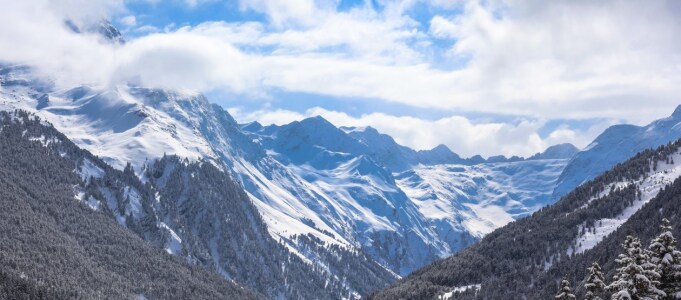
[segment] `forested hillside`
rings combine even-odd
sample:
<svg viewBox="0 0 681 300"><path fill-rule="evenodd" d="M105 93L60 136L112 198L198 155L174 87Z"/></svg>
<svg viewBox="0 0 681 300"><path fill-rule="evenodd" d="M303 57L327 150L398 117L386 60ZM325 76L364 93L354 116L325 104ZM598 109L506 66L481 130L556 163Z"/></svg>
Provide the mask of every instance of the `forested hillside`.
<svg viewBox="0 0 681 300"><path fill-rule="evenodd" d="M171 241L166 247L169 251L233 279L272 297L283 295L291 299L314 299L320 297L327 299L354 298L367 294L394 281L395 276L359 252L352 252L347 249L333 247L314 237L275 241L270 235L266 226L256 208L242 188L226 174L208 161L192 163L174 156L167 156L146 166L143 177L158 193L159 202L156 211L165 226L172 228L179 241ZM288 250L287 245L293 245L301 249L316 249L307 255L316 255L315 261L309 262Z"/></svg>
<svg viewBox="0 0 681 300"><path fill-rule="evenodd" d="M539 211L527 218L516 221L489 234L478 244L453 256L436 262L412 274L388 289L372 295L370 299L431 299L437 296L454 291L466 291L452 294L454 299L551 299L558 291L562 276L567 275L567 280L580 284L576 290L578 297L584 294L582 282L590 265L595 261L601 263L607 280L611 280L615 269L614 259L621 251L621 244L625 236L631 234L639 236L645 246L658 232L658 226L662 218L668 218L674 224L681 224L681 180L674 180L679 177L677 164L681 142L677 141L654 150L646 150L595 179L581 186L564 197L558 202ZM673 233L678 236L679 232L677 227Z"/></svg>
<svg viewBox="0 0 681 300"><path fill-rule="evenodd" d="M187 264L180 259L167 254L144 241L101 211L96 211L74 198L74 189L82 184L72 160L74 153L61 152L58 144L63 137L25 113L10 114L3 111L0 116L0 246L0 299L131 299L139 296L154 299L183 298L188 299L257 299L261 297L213 274Z"/></svg>

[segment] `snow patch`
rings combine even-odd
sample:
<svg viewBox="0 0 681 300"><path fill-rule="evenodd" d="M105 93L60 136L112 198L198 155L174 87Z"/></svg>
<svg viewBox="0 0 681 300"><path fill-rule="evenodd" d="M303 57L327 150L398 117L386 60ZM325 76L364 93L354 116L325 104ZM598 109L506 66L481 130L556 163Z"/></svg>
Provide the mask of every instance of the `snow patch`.
<svg viewBox="0 0 681 300"><path fill-rule="evenodd" d="M100 209L100 202L92 196L89 196L87 202L86 202L89 207L94 210L97 211Z"/></svg>
<svg viewBox="0 0 681 300"><path fill-rule="evenodd" d="M123 197L128 200L128 204L126 208L128 215L132 215L136 219L140 219L138 218L142 217L141 197L137 191L137 190L131 187L127 186L124 189Z"/></svg>
<svg viewBox="0 0 681 300"><path fill-rule="evenodd" d="M161 221L160 226L160 227L164 229L169 233L169 237L167 241L166 240L165 248L166 252L172 255L176 255L181 254L182 248L182 240L173 229L170 228L166 223L162 222Z"/></svg>
<svg viewBox="0 0 681 300"><path fill-rule="evenodd" d="M46 136L42 135L38 137L30 137L29 139L30 141L39 142L45 147L47 147L51 144L53 143L57 143L57 142L56 138L53 137L48 139ZM26 132L27 131L24 131L24 135Z"/></svg>
<svg viewBox="0 0 681 300"><path fill-rule="evenodd" d="M479 291L481 287L481 284L477 284L473 285L469 285L465 286L454 287L451 291L437 297L438 300L448 300L453 299L454 294L456 293L460 293L465 292L472 289Z"/></svg>
<svg viewBox="0 0 681 300"><path fill-rule="evenodd" d="M89 181L91 177L98 178L98 179L103 177L105 173L104 170L97 166L92 162L88 159L83 159L81 168L77 172L80 176L82 181L87 182Z"/></svg>
<svg viewBox="0 0 681 300"><path fill-rule="evenodd" d="M594 229L588 230L577 238L574 243L577 247L566 250L568 255L582 253L594 247L628 220L633 215L652 199L665 187L681 176L681 154L677 153L672 156L674 164L668 164L663 161L658 162L658 171L652 173L642 179L631 182L615 182L608 187L623 188L633 184L637 185L642 194L640 200L637 199L632 205L626 208L615 218L606 218L596 221ZM589 200L589 202L594 201L608 194L612 189L608 188L598 196L598 198ZM580 232L584 225L580 225ZM586 206L581 207L586 209Z"/></svg>

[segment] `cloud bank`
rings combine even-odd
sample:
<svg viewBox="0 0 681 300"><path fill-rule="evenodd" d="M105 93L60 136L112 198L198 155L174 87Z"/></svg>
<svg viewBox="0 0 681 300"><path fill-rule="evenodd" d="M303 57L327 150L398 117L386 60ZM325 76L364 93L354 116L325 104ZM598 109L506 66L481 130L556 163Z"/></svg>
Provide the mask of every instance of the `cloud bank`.
<svg viewBox="0 0 681 300"><path fill-rule="evenodd" d="M234 95L266 101L273 89L331 96L373 98L408 106L434 108L452 112L452 117L430 120L373 113L353 118L340 112L329 119L343 125L370 125L397 136L399 141L416 148L425 148L443 142L461 154L510 154L529 155L554 142L570 141L582 146L597 133L598 124L588 131L561 127L542 137L537 132L550 119L596 119L621 120L640 124L670 113L679 101L681 83L681 1L500 1L442 1L396 0L369 1L346 10L338 10L338 0L239 0L239 10L265 15L267 22L207 22L134 38L124 45L111 45L92 34L75 34L62 24L67 19L82 23L116 17L125 25L140 30L149 26L130 14L124 1L20 1L0 0L0 44L2 61L31 64L63 85L80 83L111 84L134 82L153 87L202 90L222 90ZM461 112L477 112L519 116L516 122L471 122ZM283 111L273 108L267 111L242 113L241 116L260 116L260 121ZM433 13L424 21L414 14L415 8L425 6ZM196 7L206 1L186 1L188 6ZM289 113L302 118L311 111Z"/></svg>

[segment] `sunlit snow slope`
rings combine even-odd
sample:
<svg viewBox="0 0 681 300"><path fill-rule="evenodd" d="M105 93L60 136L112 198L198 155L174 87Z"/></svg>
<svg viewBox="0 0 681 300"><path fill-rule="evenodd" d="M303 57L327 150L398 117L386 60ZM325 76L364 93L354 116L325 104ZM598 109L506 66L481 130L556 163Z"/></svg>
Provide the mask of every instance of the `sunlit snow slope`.
<svg viewBox="0 0 681 300"><path fill-rule="evenodd" d="M556 200L587 181L592 179L619 163L623 162L638 152L650 148L654 148L681 138L681 106L679 106L670 117L657 120L646 126L624 125L616 125L607 129L582 151L577 153L561 175L553 195Z"/></svg>
<svg viewBox="0 0 681 300"><path fill-rule="evenodd" d="M563 145L546 152L548 159L499 159L499 163L462 159L443 145L428 151L416 151L397 144L393 139L370 128L337 128L319 116L281 126L263 126L254 122L241 127L252 139L262 145L270 155L297 175L321 198L315 205L317 214L327 223L338 227L351 241L358 243L377 259L403 274L426 261L445 256L467 247L492 230L534 211L547 203L556 180L569 158L576 150L571 146ZM447 162L460 163L460 165L442 164Z"/></svg>
<svg viewBox="0 0 681 300"><path fill-rule="evenodd" d="M147 160L173 154L193 160L204 157L237 178L258 207L273 236L291 241L294 235L310 234L329 244L336 244L350 249L360 248L378 262L397 273L405 274L438 258L448 255L472 244L484 234L547 203L547 194L564 163L563 159L530 160L495 158L495 164L478 157L463 160L443 145L428 151L415 151L397 144L389 137L371 129L339 129L320 117L281 126L263 127L256 123L241 127L222 107L211 103L201 94L184 91L170 91L131 86L80 86L58 90L48 80L36 78L26 66L1 66L0 71L0 108L7 110L20 108L36 112L79 145L119 168L130 162L138 173ZM288 242L292 251L310 259L315 258L294 243Z"/></svg>
<svg viewBox="0 0 681 300"><path fill-rule="evenodd" d="M569 159L551 159L549 160L532 160L512 162L479 164L471 166L455 165L418 166L411 170L399 174L397 182L400 188L405 191L419 208L423 215L433 220L458 220L468 232L480 237L513 220L527 215L549 203L555 182Z"/></svg>

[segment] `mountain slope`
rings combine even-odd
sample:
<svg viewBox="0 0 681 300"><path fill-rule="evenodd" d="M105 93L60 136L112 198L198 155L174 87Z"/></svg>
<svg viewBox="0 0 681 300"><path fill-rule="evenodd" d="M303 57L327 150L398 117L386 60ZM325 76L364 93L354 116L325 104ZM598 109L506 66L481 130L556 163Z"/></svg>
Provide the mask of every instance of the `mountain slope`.
<svg viewBox="0 0 681 300"><path fill-rule="evenodd" d="M268 126L256 132L251 132L250 137L258 141L271 156L302 180L302 185L315 196L306 204L313 214L304 216L312 221L308 223L317 224L313 219L318 219L353 244L361 246L375 259L402 274L406 274L415 268L439 257L444 253L448 253L466 246L452 240L448 241L438 236L438 232L430 228L422 215L410 200L396 185L392 174L373 160L367 153L369 149L319 116L282 126ZM474 241L474 237L468 237L469 243Z"/></svg>
<svg viewBox="0 0 681 300"><path fill-rule="evenodd" d="M20 108L33 111L51 122L79 145L121 170L129 161L137 174L141 173L147 159L154 160L168 153L187 158L192 162L206 158L239 180L262 214L270 232L276 239L295 241L294 236L311 235L328 245L337 245L351 253L364 246L375 245L364 250L374 259L389 267L404 274L449 252L438 239L440 249L436 251L407 252L405 246L415 249L428 248L430 241L417 234L407 236L369 226L355 228L342 217L335 214L337 206L348 207L345 203L338 204L333 186L327 189L328 193L308 182L303 176L268 154L262 146L243 133L229 114L217 105L211 105L202 95L124 86L110 88L85 86L59 91L32 76L29 68L11 66L3 69L0 105L8 109ZM386 190L376 185L367 195L382 195L384 191L394 196L396 201L377 208L385 215L397 211L404 214L403 219L414 219L415 209L396 209L409 204L405 196L399 191L390 188ZM285 243L290 250L311 262L316 257L294 243ZM362 186L370 186L364 181L354 183L355 190L364 193ZM360 167L366 165L367 160L357 160L355 164L347 165ZM362 270L356 270L348 276L362 276ZM331 213L320 217L321 210L327 210ZM365 211L363 203L357 207ZM364 238L364 242L359 242L358 237ZM409 246L407 240L414 241Z"/></svg>
<svg viewBox="0 0 681 300"><path fill-rule="evenodd" d="M75 171L78 167L72 159L84 159L83 155L69 145L67 140L52 129L42 125L40 121L23 113L11 114L0 111L0 201L3 208L0 212L0 262L3 266L0 284L0 298L43 297L53 299L91 298L128 299L137 297L160 298L179 297L201 299L229 298L258 299L258 295L247 291L215 275L192 266L153 247L123 227L101 210L95 211L85 202L74 198L74 192L85 184Z"/></svg>
<svg viewBox="0 0 681 300"><path fill-rule="evenodd" d="M329 255L323 249L339 248L346 258L355 257L355 271L331 275L341 278L345 275L378 280L354 280L367 285L347 288L357 291L369 289L368 284L383 286L396 278L392 272L404 275L434 260L454 253L474 243L486 233L545 204L544 197L534 202L528 199L533 195L544 195L546 187L551 186L564 163L558 160L525 161L519 158L495 158L492 164L478 157L460 161L478 172L474 176L460 176L459 167L435 165L454 160L459 156L443 146L427 151L415 151L397 144L388 136L371 129L339 129L320 117L280 126L239 125L226 111L197 93L151 89L133 86L82 86L59 90L32 74L29 67L7 66L0 69L0 109L20 108L32 111L49 121L76 143L120 170L131 163L131 172L142 177L146 168L153 168L152 162L169 154L188 159L187 163L210 163L237 180L260 213L270 234L304 261L312 262ZM401 160L404 155L413 156L416 165L409 164L404 174L394 173L385 164ZM431 166L433 170L451 170L437 176L420 176L433 181L422 184L418 178L405 179L411 174L431 172L424 166ZM375 265L364 263L364 254L387 270L375 275ZM310 247L302 242L301 236L311 237L325 247ZM443 195L433 201L423 198L437 185L443 187L435 192ZM521 174L530 170L542 171L544 175L536 180ZM326 277L321 270L332 266L331 260L322 263L319 273ZM456 189L467 192L444 197L448 191ZM391 157L391 148L407 153ZM438 215L424 207L440 206ZM485 191L469 197L468 191ZM460 214L446 213L452 209L461 210ZM488 196L497 200L487 202Z"/></svg>
<svg viewBox="0 0 681 300"><path fill-rule="evenodd" d="M563 143L565 144L560 144L551 146L544 151L545 152L538 153L528 158L528 160L549 159L570 159L574 157L579 151L579 149L573 145L568 143Z"/></svg>
<svg viewBox="0 0 681 300"><path fill-rule="evenodd" d="M435 220L458 220L464 228L475 236L480 237L514 220L528 215L546 205L551 203L551 193L558 177L567 163L568 159L554 159L550 160L532 160L511 162L478 164L473 166L451 165L420 166L397 175L397 184L417 205L423 215Z"/></svg>
<svg viewBox="0 0 681 300"><path fill-rule="evenodd" d="M524 160L516 156L509 158L502 156L496 156L485 159L478 155L468 158L462 158L457 154L453 152L446 146L441 144L429 150L416 150L400 145L390 136L379 132L375 129L371 127L341 127L340 129L356 140L360 143L366 146L368 155L372 157L376 162L385 167L392 172L402 172L411 169L420 165L428 166L449 164L466 165L473 165L485 163L491 163L510 162ZM568 144L560 145L564 151L562 154L552 154L553 157L547 157L545 158L558 159L571 158L571 155L565 147L572 146Z"/></svg>
<svg viewBox="0 0 681 300"><path fill-rule="evenodd" d="M392 172L400 172L408 170L414 166L420 164L430 165L447 163L452 164L459 164L466 161L443 145L441 145L431 150L416 151L396 143L393 138L386 134L382 134L372 127L355 128L357 127L341 127L348 135L367 147L367 154L369 155L380 164L388 169Z"/></svg>
<svg viewBox="0 0 681 300"><path fill-rule="evenodd" d="M319 297L327 299L355 298L393 281L396 277L360 253L351 253L345 249L328 249L322 241L311 239L300 241L310 248L318 247L314 260L306 260L290 252L286 246L306 237L298 237L295 241L285 240L275 241L270 235L267 226L244 190L226 174L209 162L189 163L178 158L167 156L146 167L143 178L158 191L160 203L157 213L163 221L164 227L173 229L179 242L165 245L168 251L213 270L227 278L233 279L274 298L283 296L289 299L313 299ZM337 265L338 258L343 257L343 264Z"/></svg>
<svg viewBox="0 0 681 300"><path fill-rule="evenodd" d="M349 241L357 241L377 260L404 274L423 264L466 248L494 229L534 211L548 202L555 181L566 163L566 159L536 159L526 161L519 158L513 162L481 163L471 166L441 164L456 155L442 145L430 151L415 151L398 144L391 138L371 128L337 128L320 116L281 126L272 125L264 127L254 123L243 125L242 129L274 158L305 181L306 186L322 197L313 208L317 216L340 232L348 232L345 236ZM567 150L560 154L550 148L546 155L556 157L572 155ZM401 173L391 172L403 168L411 168ZM346 224L350 224L354 231L348 231ZM471 160L456 159L463 164ZM405 157L410 157L414 160L410 163Z"/></svg>
<svg viewBox="0 0 681 300"><path fill-rule="evenodd" d="M555 293L558 281L563 274L568 274L573 283L582 280L587 266L595 259L601 259L603 263L618 253L615 247L624 233L631 233L634 228L641 229L644 223L654 228L650 223L657 222L663 217L673 218L678 221L679 199L670 190L675 191L681 187L681 181L677 180L681 175L680 141L654 150L647 150L569 193L558 202L539 211L528 217L509 224L489 234L479 243L451 257L438 261L427 267L415 272L392 287L369 298L376 299L429 299L458 290L465 286L481 286L454 297L464 299L474 299L476 294L481 298L546 299ZM635 231L645 240L651 237L650 229ZM612 263L606 265L606 271L612 271ZM673 187L664 188L674 182Z"/></svg>
<svg viewBox="0 0 681 300"><path fill-rule="evenodd" d="M583 150L576 154L572 160L566 167L560 178L553 194L556 200L581 184L592 179L643 150L656 147L681 138L681 106L679 106L670 117L664 118L653 122L643 127L631 125L616 125L607 129L601 134L588 146Z"/></svg>
<svg viewBox="0 0 681 300"><path fill-rule="evenodd" d="M235 121L219 106L209 104L202 95L122 86L110 88L84 86L65 90L54 90L48 85L43 89L27 68L11 67L1 76L0 105L8 109L17 107L33 111L51 122L79 145L91 151L119 169L125 168L130 178L143 177L147 170L155 169L155 160L165 157L165 153L176 154L187 161L169 163L181 167L183 176L172 172L165 176L188 177L182 184L165 187L166 178L143 178L155 190L143 192L143 187L135 188L135 201L128 202L126 190L120 188L115 201L102 200L92 205L108 208L120 222L147 239L175 254L185 256L191 261L262 291L268 296L287 295L295 298L298 293L315 293L331 298L351 294L355 297L387 284L397 278L390 271L383 269L337 235L333 238L326 234L331 231L322 221L315 226L306 225L305 214L288 206L290 216L285 216L284 221L295 224L283 229L296 228L303 229L282 234L272 228L283 228L273 223L281 220L281 209L275 209L268 203L281 204L285 200L300 203L300 199L282 188L281 178L300 181L240 131ZM194 214L190 220L187 216L178 216L170 202L185 203L174 194L162 195L165 188L181 189L177 193L190 193L200 186L209 191L221 191L227 188L242 190L241 185L232 183L229 175L239 179L249 193L225 193L237 196L238 201L250 203L250 198L258 201L247 205L247 216L259 225L250 227L231 227L226 219L239 224L249 224L242 219L217 218L221 214L233 215L226 206L216 206L221 194L201 193L191 204L192 210L182 210L181 214ZM307 253L308 245L298 245L294 236L306 234L317 232L315 242L318 253ZM92 181L94 192L82 195L86 200L91 193L98 199L109 199L110 191L97 185L106 179ZM328 268L335 264L328 254L335 252L355 268ZM242 244L246 249L250 245L259 250L245 251L231 247L216 252L211 245L222 244ZM212 180L200 182L189 174L210 170ZM252 245L239 240L242 232L255 237ZM305 277L316 285L296 286ZM196 232L197 226L209 226L206 232ZM256 263L263 260L270 262L267 268ZM310 193L293 183L300 193ZM287 265L287 273L281 270L281 264ZM289 251L299 257L288 258ZM332 243L343 247L330 249ZM280 249L277 240L288 249ZM348 286L346 282L354 282L358 286ZM198 218L207 213L211 218ZM256 217L261 211L265 218ZM215 230L214 226L221 226L222 230ZM261 221L269 222L265 228Z"/></svg>

